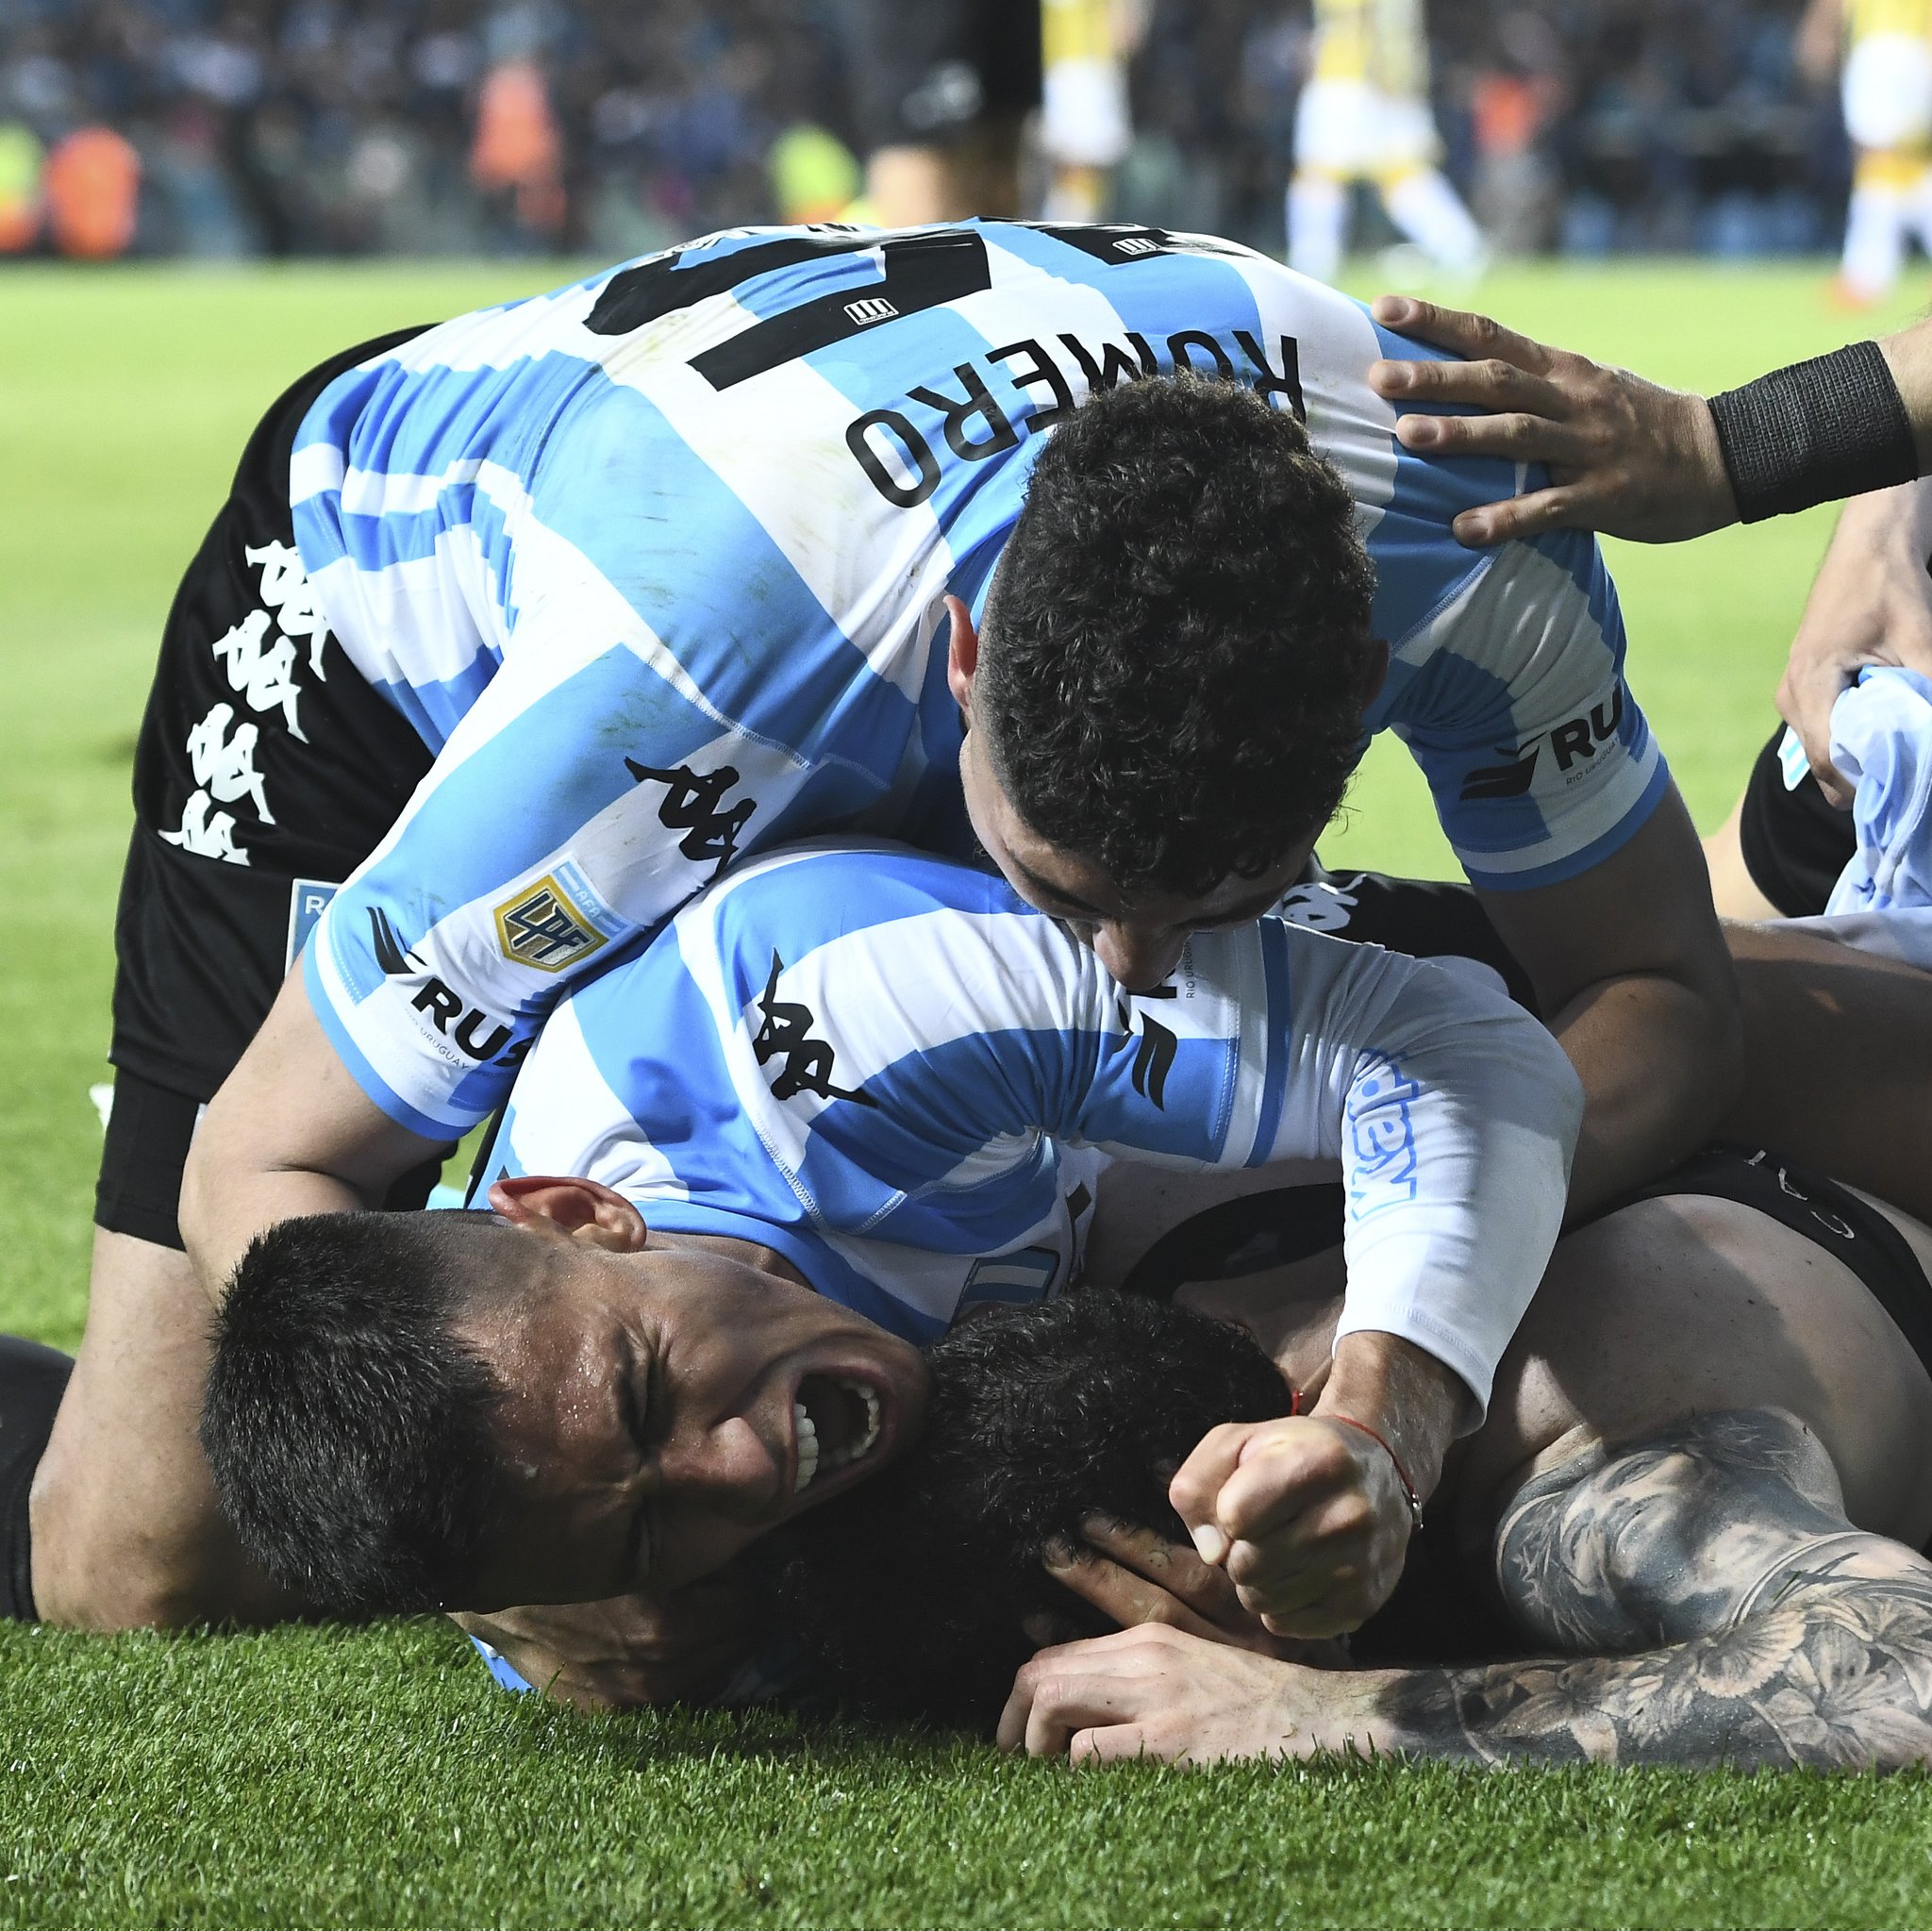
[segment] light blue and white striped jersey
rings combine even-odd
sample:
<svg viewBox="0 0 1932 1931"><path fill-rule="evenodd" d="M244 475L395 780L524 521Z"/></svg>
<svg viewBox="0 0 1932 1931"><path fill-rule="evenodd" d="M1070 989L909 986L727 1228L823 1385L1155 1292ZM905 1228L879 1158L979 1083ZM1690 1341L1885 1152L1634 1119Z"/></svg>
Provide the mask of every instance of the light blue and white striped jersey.
<svg viewBox="0 0 1932 1931"><path fill-rule="evenodd" d="M658 1229L736 1237L776 1250L817 1290L913 1340L930 1340L974 1302L1032 1300L1057 1292L1076 1270L1098 1163L1087 1150L1194 1169L1316 1161L1346 1181L1348 1290L1341 1328L1396 1333L1448 1363L1486 1403L1495 1367L1538 1282L1561 1220L1581 1100L1575 1076L1549 1033L1503 995L1451 971L1269 919L1194 936L1171 983L1153 995L1124 995L1088 948L992 874L898 847L822 844L796 847L741 865L685 907L662 933L574 989L554 1009L518 1077L485 1173L588 1175L625 1194Z"/></svg>
<svg viewBox="0 0 1932 1931"><path fill-rule="evenodd" d="M1278 407L1304 409L1313 440L1345 475L1378 577L1374 621L1393 657L1367 722L1409 742L1470 876L1506 890L1571 877L1633 836L1666 786L1664 766L1623 680L1624 637L1613 589L1591 538L1568 533L1476 554L1454 542L1452 517L1523 482L1509 464L1422 459L1402 450L1364 373L1376 357L1431 354L1380 331L1357 304L1230 242L1148 230L974 223L896 234L833 227L735 231L430 330L335 380L302 423L291 468L296 540L316 597L348 657L439 754L392 831L328 907L305 956L311 1000L345 1063L389 1114L432 1138L457 1134L499 1101L537 1020L568 981L665 917L740 856L816 831L855 828L961 850L958 713L943 681L948 591L978 610L1044 433L1096 388L1184 364L1251 384Z"/></svg>

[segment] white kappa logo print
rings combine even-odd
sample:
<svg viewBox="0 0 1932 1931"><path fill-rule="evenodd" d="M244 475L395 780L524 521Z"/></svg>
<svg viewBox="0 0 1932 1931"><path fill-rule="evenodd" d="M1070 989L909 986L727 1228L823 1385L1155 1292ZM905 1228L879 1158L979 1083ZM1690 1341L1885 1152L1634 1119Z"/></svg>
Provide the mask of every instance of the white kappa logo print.
<svg viewBox="0 0 1932 1931"><path fill-rule="evenodd" d="M318 679L325 679L322 657L330 632L293 546L274 540L265 545L244 547L244 560L260 571L259 592L262 605L211 644L213 656L224 665L229 686L255 713L279 709L289 733L302 742L308 741L299 721L300 688L296 681L297 641L307 639L309 669ZM262 824L275 824L256 757L260 733L255 722L235 723L234 706L218 702L190 732L186 747L197 788L186 803L180 827L160 837L192 854L245 865L249 856L235 843L236 816L214 807L249 797Z"/></svg>
<svg viewBox="0 0 1932 1931"><path fill-rule="evenodd" d="M276 823L266 800L262 778L253 760L259 732L254 722L241 723L229 738L228 727L235 717L233 706L219 702L190 733L187 747L196 782L218 802L228 803L246 795L252 797L258 815L266 824Z"/></svg>
<svg viewBox="0 0 1932 1931"><path fill-rule="evenodd" d="M236 847L233 839L235 820L230 812L213 810L208 793L198 790L189 798L178 831L159 833L162 840L195 855L244 865L250 863L246 852Z"/></svg>
<svg viewBox="0 0 1932 1931"><path fill-rule="evenodd" d="M308 638L309 670L320 680L325 681L322 656L329 633L326 618L318 606L312 589L303 570L297 550L291 545L274 541L265 546L244 548L244 559L262 568L260 592L263 605L278 613L281 629L289 638Z"/></svg>
<svg viewBox="0 0 1932 1931"><path fill-rule="evenodd" d="M296 645L288 636L278 636L272 646L263 643L273 620L265 608L252 613L213 644L215 657L225 659L231 688L244 695L251 709L260 712L280 706L289 733L304 742L308 741L298 721L299 691L292 674Z"/></svg>

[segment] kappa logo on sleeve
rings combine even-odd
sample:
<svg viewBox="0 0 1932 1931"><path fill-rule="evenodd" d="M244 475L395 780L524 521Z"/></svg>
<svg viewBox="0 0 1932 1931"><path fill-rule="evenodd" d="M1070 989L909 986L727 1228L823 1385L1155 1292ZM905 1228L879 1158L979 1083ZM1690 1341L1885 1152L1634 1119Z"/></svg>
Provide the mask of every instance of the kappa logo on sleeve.
<svg viewBox="0 0 1932 1931"><path fill-rule="evenodd" d="M500 903L492 909L501 953L508 960L549 973L563 972L602 948L608 940L553 874L546 874L513 898Z"/></svg>
<svg viewBox="0 0 1932 1931"><path fill-rule="evenodd" d="M666 769L648 766L625 756L625 764L636 783L657 783L666 789L658 807L659 823L667 829L685 833L677 847L684 857L696 861L714 860L709 882L715 881L740 851L739 837L758 809L757 801L742 797L727 810L721 807L727 793L740 782L737 768L726 763L707 774L696 774L689 765Z"/></svg>

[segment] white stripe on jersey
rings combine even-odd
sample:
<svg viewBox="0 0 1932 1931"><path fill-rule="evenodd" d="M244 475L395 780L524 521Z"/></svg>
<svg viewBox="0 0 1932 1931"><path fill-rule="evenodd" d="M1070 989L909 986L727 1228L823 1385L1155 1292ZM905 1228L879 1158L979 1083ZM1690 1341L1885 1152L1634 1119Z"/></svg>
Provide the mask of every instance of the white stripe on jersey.
<svg viewBox="0 0 1932 1931"><path fill-rule="evenodd" d="M547 1103L568 1108L575 1124L571 1174L594 1180L639 1198L683 1200L688 1192L667 1158L656 1148L598 1070L569 1002L563 1003L543 1028ZM514 1117L506 1125L506 1145L526 1174L546 1171L522 1157L525 1149L517 1143L521 1133L535 1158L541 1159L541 1135Z"/></svg>
<svg viewBox="0 0 1932 1931"><path fill-rule="evenodd" d="M387 514L414 515L434 508L442 491L483 479L485 492L496 498L507 509L519 499L527 507L520 480L510 472L481 458L470 458L450 462L439 474L425 474L351 468L343 472L339 487L343 513L372 517ZM512 487L508 492L495 478L507 478Z"/></svg>
<svg viewBox="0 0 1932 1931"><path fill-rule="evenodd" d="M1370 390L1358 375L1383 353L1369 319L1356 304L1312 305L1302 299L1298 278L1284 275L1274 261L1244 252L1227 257L1227 263L1248 284L1261 319L1261 341L1270 343L1284 335L1297 341L1307 426L1311 442L1344 474L1357 506L1356 526L1365 545L1369 544L1395 489L1399 457L1393 432L1398 410Z"/></svg>
<svg viewBox="0 0 1932 1931"><path fill-rule="evenodd" d="M307 444L295 450L291 458L290 497L291 507L298 506L313 498L341 489L346 471L346 458L341 447L325 441Z"/></svg>

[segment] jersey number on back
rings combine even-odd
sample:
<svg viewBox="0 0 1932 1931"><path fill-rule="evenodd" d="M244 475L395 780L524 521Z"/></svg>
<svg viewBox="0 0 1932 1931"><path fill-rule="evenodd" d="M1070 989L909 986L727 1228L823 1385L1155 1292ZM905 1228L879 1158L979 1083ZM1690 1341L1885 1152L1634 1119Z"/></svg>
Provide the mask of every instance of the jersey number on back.
<svg viewBox="0 0 1932 1931"><path fill-rule="evenodd" d="M626 334L685 307L741 286L756 277L808 259L876 250L884 267L883 280L867 291L841 290L814 297L781 314L767 317L730 340L691 358L691 366L720 391L878 325L991 288L991 273L983 238L972 230L939 230L882 241L874 234L788 236L683 268L681 253L661 257L615 276L601 294L585 325L593 333Z"/></svg>
<svg viewBox="0 0 1932 1931"><path fill-rule="evenodd" d="M874 231L795 233L685 265L686 251L672 251L614 276L600 295L585 325L593 333L613 336L630 333L679 309L741 287L759 276L808 260L876 251L884 278L868 291L841 290L816 296L785 312L762 319L732 339L692 357L690 365L721 391L871 328L991 289L991 277L985 241L975 229L934 229L883 240ZM1173 253L1215 253L1212 244L1183 247L1158 228L1023 224L1116 267Z"/></svg>

